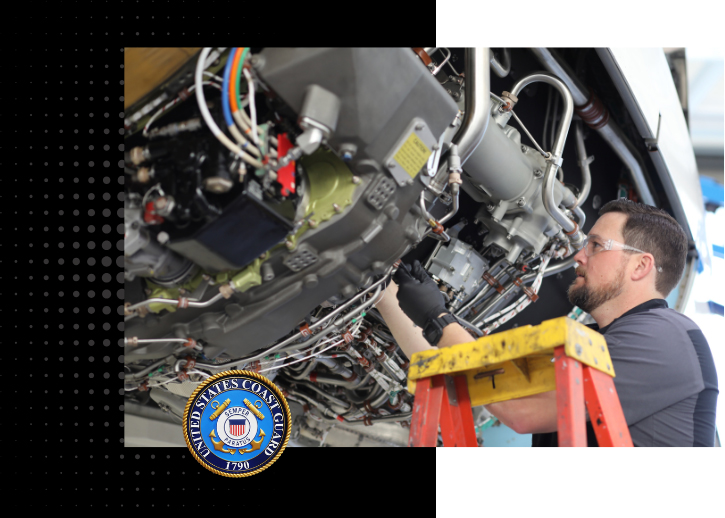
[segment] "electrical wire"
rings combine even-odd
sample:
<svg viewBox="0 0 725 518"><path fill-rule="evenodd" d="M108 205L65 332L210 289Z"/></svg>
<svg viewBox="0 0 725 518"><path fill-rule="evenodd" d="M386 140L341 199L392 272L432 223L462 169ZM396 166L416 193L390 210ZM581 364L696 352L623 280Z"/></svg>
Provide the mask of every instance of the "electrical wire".
<svg viewBox="0 0 725 518"><path fill-rule="evenodd" d="M224 70L224 79L222 89L222 105L226 124L229 131L242 149L247 150L257 158L261 158L260 151L245 138L239 130L233 119L233 111L236 110L236 95L232 78L235 73L235 68L238 62L238 58L244 50L237 48L232 48Z"/></svg>
<svg viewBox="0 0 725 518"><path fill-rule="evenodd" d="M249 104L252 126L251 124L252 135L252 139L259 148L259 143L257 129L257 118L256 113L254 83L253 79L251 75L247 69L243 68L243 72L247 80L248 86L248 92Z"/></svg>
<svg viewBox="0 0 725 518"><path fill-rule="evenodd" d="M300 362L309 359L318 355L319 354L339 345L345 341L341 340L334 343L324 349L321 350L316 353L310 355L298 360L282 365L265 369L259 371L260 373L283 368Z"/></svg>
<svg viewBox="0 0 725 518"><path fill-rule="evenodd" d="M186 99L186 97L179 96L174 99L161 108L150 117L143 129L142 134L145 137L149 139L148 130L152 123L166 110L170 108L179 102ZM211 81L207 81L202 83L203 86L212 86L217 89L222 90L222 86ZM192 85L188 89L189 94L196 89L196 85Z"/></svg>
<svg viewBox="0 0 725 518"><path fill-rule="evenodd" d="M205 61L212 49L208 47L202 50L199 57L195 71L196 96L198 105L203 118L207 125L214 135L223 145L250 165L260 169L264 168L263 164L241 149L230 140L221 130L213 119L207 106L202 87L202 78Z"/></svg>
<svg viewBox="0 0 725 518"><path fill-rule="evenodd" d="M524 294L513 304L495 314L484 319L481 325L502 314L503 316L482 330L484 335L487 335L514 317L529 305L532 301L528 295ZM545 272L549 262L552 258L562 255L559 251L555 251L556 245L553 245L549 251L542 255L542 261L537 275L533 283L531 288L534 293L538 294Z"/></svg>

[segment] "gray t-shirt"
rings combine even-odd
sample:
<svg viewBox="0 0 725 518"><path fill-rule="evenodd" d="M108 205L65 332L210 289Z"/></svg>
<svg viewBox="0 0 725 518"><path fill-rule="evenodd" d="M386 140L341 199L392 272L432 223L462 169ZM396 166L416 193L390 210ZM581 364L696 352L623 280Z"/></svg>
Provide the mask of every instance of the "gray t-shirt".
<svg viewBox="0 0 725 518"><path fill-rule="evenodd" d="M705 337L697 325L687 317L669 308L664 299L653 299L630 310L602 329L592 326L605 336L616 373L614 382L631 435L635 446L713 446L715 435L715 414L718 391L717 376L711 352ZM555 434L534 434L533 446L556 446L557 439ZM587 424L589 443L595 443L593 429Z"/></svg>

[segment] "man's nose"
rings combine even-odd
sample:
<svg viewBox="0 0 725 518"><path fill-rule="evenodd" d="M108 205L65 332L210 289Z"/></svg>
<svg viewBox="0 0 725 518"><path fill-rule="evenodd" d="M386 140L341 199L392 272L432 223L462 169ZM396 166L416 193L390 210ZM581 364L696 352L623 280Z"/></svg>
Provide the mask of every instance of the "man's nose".
<svg viewBox="0 0 725 518"><path fill-rule="evenodd" d="M583 248L577 252L574 257L575 261L582 265L586 264L586 260L588 259L585 253L585 249Z"/></svg>

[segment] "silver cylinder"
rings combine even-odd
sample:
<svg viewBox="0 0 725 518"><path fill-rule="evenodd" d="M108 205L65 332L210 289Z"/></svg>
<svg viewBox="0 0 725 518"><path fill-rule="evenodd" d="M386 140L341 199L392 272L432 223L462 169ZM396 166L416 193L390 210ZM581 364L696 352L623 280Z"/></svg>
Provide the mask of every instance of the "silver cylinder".
<svg viewBox="0 0 725 518"><path fill-rule="evenodd" d="M465 163L464 168L474 184L479 185L494 199L507 201L517 199L525 193L534 178L533 171L536 167L522 150L521 146L507 136L502 128L496 124L490 124L481 143ZM496 102L488 101L489 111L497 106Z"/></svg>

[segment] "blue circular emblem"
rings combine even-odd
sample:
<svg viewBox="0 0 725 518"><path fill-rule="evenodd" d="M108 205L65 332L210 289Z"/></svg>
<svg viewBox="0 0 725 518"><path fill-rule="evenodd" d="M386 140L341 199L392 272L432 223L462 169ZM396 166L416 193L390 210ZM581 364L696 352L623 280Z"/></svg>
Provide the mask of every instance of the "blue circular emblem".
<svg viewBox="0 0 725 518"><path fill-rule="evenodd" d="M244 477L253 475L267 468L281 455L289 440L291 425L291 415L287 402L278 387L262 375L249 371L232 370L220 373L209 378L199 385L188 400L184 414L184 435L188 446L194 457L205 467L215 473L230 477Z"/></svg>

